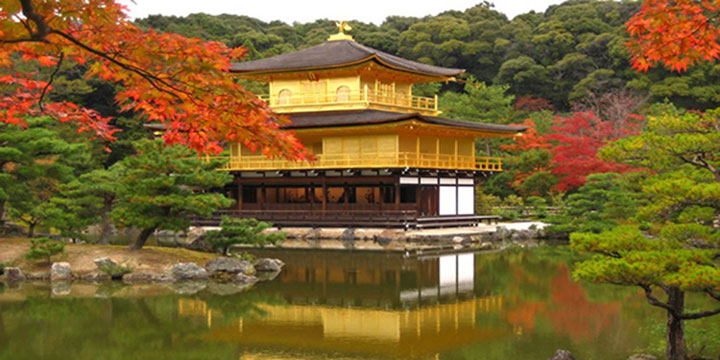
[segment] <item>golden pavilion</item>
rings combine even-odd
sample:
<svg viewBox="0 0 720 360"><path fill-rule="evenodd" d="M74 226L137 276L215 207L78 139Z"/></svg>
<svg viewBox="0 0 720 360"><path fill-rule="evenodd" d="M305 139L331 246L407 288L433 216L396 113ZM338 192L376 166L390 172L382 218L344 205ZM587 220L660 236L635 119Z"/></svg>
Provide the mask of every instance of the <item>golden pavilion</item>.
<svg viewBox="0 0 720 360"><path fill-rule="evenodd" d="M452 81L465 70L439 67L408 60L370 48L356 42L345 31L347 23L338 23L340 31L321 44L290 53L257 60L233 64L231 71L240 78L269 84L269 94L260 96L277 113L286 115L292 123L287 126L316 157L313 162L296 162L280 159L269 159L237 144L231 146L230 157L225 169L234 174L234 184L225 190L238 201L232 215L270 221L280 226L358 226L413 227L473 225L484 217L475 214L475 193L479 178L502 171L502 159L478 156L474 140L479 138L516 136L527 128L439 118L438 96L426 97L413 95L414 84Z"/></svg>

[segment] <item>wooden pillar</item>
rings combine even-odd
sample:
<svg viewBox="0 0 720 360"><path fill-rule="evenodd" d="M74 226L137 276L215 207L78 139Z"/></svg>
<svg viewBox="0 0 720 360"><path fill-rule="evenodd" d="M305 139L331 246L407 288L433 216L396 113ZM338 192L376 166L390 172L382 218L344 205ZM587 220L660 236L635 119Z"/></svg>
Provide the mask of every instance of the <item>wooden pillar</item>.
<svg viewBox="0 0 720 360"><path fill-rule="evenodd" d="M327 185L326 177L323 173L322 180L322 218L324 219L325 217L327 205L327 196L328 198Z"/></svg>
<svg viewBox="0 0 720 360"><path fill-rule="evenodd" d="M436 137L436 154L435 159L436 161L435 166L439 166L440 145L440 139L439 137L440 136Z"/></svg>
<svg viewBox="0 0 720 360"><path fill-rule="evenodd" d="M455 138L454 143L454 156L455 168L457 168L458 164L458 140L459 139Z"/></svg>
<svg viewBox="0 0 720 360"><path fill-rule="evenodd" d="M242 210L243 194L243 188L242 184L238 184L237 187L238 194L237 197L237 210L240 211Z"/></svg>
<svg viewBox="0 0 720 360"><path fill-rule="evenodd" d="M347 183L344 183L344 196L345 210L348 211L349 209L349 187Z"/></svg>
<svg viewBox="0 0 720 360"><path fill-rule="evenodd" d="M262 210L264 210L265 206L266 196L266 187L264 183L261 185L260 200L259 198L260 208Z"/></svg>
<svg viewBox="0 0 720 360"><path fill-rule="evenodd" d="M420 154L420 136L418 133L416 136L416 162L415 166L419 166Z"/></svg>
<svg viewBox="0 0 720 360"><path fill-rule="evenodd" d="M399 210L400 208L400 188L399 177L396 183L395 181L394 187L395 191L395 200L394 198L395 206L395 210Z"/></svg>

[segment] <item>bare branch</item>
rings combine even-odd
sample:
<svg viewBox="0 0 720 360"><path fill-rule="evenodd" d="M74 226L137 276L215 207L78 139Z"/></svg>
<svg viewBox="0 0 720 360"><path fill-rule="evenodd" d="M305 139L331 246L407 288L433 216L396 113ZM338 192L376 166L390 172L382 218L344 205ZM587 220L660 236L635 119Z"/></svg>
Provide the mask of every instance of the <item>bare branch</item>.
<svg viewBox="0 0 720 360"><path fill-rule="evenodd" d="M59 59L56 67L42 91L39 98L38 103L40 110L44 112L43 105L43 100L45 96L47 91L53 82L56 75L59 71L61 67L62 63L64 59L64 53L60 51Z"/></svg>
<svg viewBox="0 0 720 360"><path fill-rule="evenodd" d="M652 295L652 290L650 285L642 284L638 284L645 292L646 297L651 305L665 309L677 316L675 309L668 304L661 301Z"/></svg>
<svg viewBox="0 0 720 360"><path fill-rule="evenodd" d="M680 317L681 319L688 320L698 319L720 314L720 308L717 309L695 313L691 313L681 314Z"/></svg>

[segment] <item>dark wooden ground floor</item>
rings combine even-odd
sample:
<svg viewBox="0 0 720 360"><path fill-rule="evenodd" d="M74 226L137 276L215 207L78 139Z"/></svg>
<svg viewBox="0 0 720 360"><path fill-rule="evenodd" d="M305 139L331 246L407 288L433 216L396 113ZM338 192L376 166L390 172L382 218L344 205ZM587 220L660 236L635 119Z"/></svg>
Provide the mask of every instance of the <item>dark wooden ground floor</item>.
<svg viewBox="0 0 720 360"><path fill-rule="evenodd" d="M358 174L329 176L324 173L311 176L246 176L237 173L233 183L224 189L225 193L236 201L234 207L218 214L243 217L250 217L272 222L280 226L364 226L397 227L466 226L473 225L486 218L475 214L475 188L478 180L472 175L454 176L393 174L369 176L363 176Z"/></svg>

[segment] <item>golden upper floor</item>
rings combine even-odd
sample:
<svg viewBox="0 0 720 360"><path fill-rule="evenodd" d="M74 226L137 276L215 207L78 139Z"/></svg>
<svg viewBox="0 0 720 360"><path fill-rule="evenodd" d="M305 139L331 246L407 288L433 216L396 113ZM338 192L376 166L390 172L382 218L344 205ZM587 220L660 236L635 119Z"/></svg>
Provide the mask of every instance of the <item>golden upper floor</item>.
<svg viewBox="0 0 720 360"><path fill-rule="evenodd" d="M463 126L454 125L455 121L418 115L406 115L368 110L355 112L342 112L315 114L297 114L292 116L296 136L316 157L311 161L290 161L283 159L270 159L263 155L256 154L238 144L232 146L225 169L244 171L292 170L348 169L411 168L483 171L495 172L503 170L501 159L476 155L475 137L512 137L523 129L508 126L462 122Z"/></svg>
<svg viewBox="0 0 720 360"><path fill-rule="evenodd" d="M426 97L413 94L413 84L452 80L465 70L438 67L400 58L359 44L350 38L341 36L336 40L328 41L322 44L290 53L263 59L233 64L232 71L239 76L246 79L269 83L269 93L260 96L278 113L371 109L409 113L417 112L426 115L437 115L437 96Z"/></svg>

